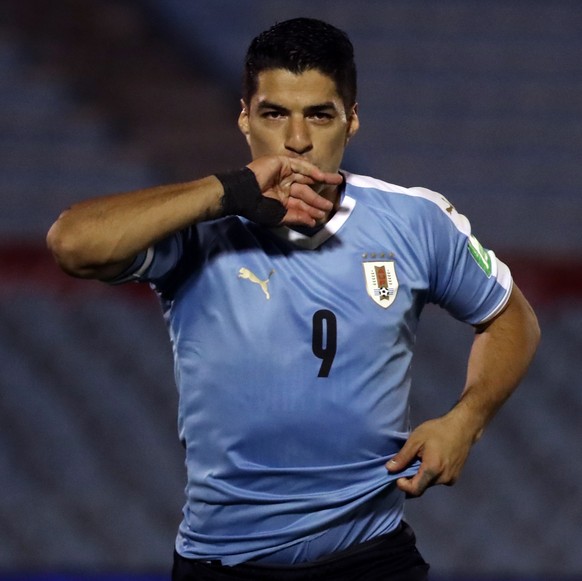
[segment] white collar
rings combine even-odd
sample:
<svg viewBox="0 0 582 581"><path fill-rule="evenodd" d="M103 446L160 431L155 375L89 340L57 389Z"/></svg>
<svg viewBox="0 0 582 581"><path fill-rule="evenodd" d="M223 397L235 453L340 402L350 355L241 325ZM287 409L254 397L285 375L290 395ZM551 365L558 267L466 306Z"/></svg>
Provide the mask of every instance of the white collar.
<svg viewBox="0 0 582 581"><path fill-rule="evenodd" d="M313 250L317 248L338 232L348 219L354 209L356 204L356 200L344 194L339 207L330 220L320 229L311 235L283 226L273 229L273 233L279 237L301 248L309 250Z"/></svg>

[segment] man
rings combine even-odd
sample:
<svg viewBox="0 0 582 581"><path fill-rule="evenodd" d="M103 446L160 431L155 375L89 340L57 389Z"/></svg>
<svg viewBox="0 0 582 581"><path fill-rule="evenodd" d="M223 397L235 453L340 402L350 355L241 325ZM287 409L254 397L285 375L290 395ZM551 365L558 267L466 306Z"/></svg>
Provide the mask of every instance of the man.
<svg viewBox="0 0 582 581"><path fill-rule="evenodd" d="M339 170L345 147L359 126L356 102L356 75L351 42L343 32L318 20L296 19L277 24L252 41L247 54L240 126L254 159L245 169L181 184L166 186L85 201L64 212L50 230L47 240L60 266L71 275L119 283L131 280L151 282L160 297L173 346L180 399L179 431L186 450L187 499L176 543L173 579L350 579L426 580L428 567L416 548L414 535L403 519L404 496L419 496L432 484L451 484L458 478L471 447L525 373L540 338L536 318L504 264L476 241L468 222L439 194L420 188L409 189ZM411 360L418 317L427 302L435 302L476 329L464 391L449 413L420 425L409 435L408 402Z"/></svg>

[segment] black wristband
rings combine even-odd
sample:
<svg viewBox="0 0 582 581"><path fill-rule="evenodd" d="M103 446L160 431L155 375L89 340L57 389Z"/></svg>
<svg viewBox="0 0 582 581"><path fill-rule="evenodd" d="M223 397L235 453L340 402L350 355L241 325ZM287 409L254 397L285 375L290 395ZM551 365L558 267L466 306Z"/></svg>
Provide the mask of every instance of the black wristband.
<svg viewBox="0 0 582 581"><path fill-rule="evenodd" d="M254 173L247 167L237 170L215 174L223 186L224 192L221 202L224 215L237 215L245 217L259 224L266 226L275 226L279 224L286 213L285 207L277 200L263 196Z"/></svg>

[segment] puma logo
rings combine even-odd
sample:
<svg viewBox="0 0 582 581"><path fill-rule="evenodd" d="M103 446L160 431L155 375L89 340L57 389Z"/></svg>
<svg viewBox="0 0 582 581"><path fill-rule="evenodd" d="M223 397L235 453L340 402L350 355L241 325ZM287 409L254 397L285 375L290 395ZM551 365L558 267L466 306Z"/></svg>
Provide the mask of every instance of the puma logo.
<svg viewBox="0 0 582 581"><path fill-rule="evenodd" d="M270 298L270 294L268 289L268 285L270 278L274 273L276 271L271 270L266 280L262 280L257 277L253 272L246 268L243 267L239 269L238 277L243 279L247 279L251 282L259 285L264 293L268 301Z"/></svg>

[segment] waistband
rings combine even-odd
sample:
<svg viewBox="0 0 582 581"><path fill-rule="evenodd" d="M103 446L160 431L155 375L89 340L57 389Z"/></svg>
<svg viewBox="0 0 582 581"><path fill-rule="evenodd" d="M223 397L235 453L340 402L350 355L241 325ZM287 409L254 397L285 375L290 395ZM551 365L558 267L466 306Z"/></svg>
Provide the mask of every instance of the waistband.
<svg viewBox="0 0 582 581"><path fill-rule="evenodd" d="M416 547L416 539L413 531L406 523L402 523L396 530L392 532L310 562L291 565L263 564L248 562L233 566L222 565L220 561L210 561L186 559L175 553L174 567L172 577L173 581L186 581L190 579L220 580L233 579L249 581L296 581L308 579L319 579L327 581L351 581L363 579L390 579L394 581L426 581L429 567Z"/></svg>
<svg viewBox="0 0 582 581"><path fill-rule="evenodd" d="M349 560L361 554L365 554L378 548L385 546L391 546L398 547L409 540L411 535L414 538L412 530L406 523L401 522L393 531L333 553L319 558L315 561L303 563L296 563L292 565L284 565L272 563L267 563L257 562L252 560L240 565L240 567L273 570L282 569L284 570L292 568L295 570L306 569L323 565L334 564L338 564L345 560Z"/></svg>

